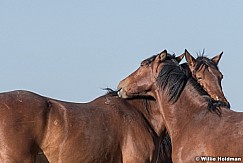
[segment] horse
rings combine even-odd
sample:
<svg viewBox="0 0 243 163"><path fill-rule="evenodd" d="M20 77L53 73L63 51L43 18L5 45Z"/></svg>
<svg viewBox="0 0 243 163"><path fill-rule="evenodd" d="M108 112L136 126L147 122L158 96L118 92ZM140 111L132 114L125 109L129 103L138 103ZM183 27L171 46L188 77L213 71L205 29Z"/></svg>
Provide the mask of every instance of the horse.
<svg viewBox="0 0 243 163"><path fill-rule="evenodd" d="M120 97L127 98L139 95L142 96L150 96L156 99L159 109L172 142L172 159L174 163L181 162L210 161L220 161L224 160L233 161L241 161L241 157L243 154L242 142L243 144L243 113L230 110L227 107L214 105L214 101L197 82L191 75L187 73L183 67L179 65L174 56L168 54L166 50L165 51L142 62L147 64L142 64L138 69L119 83L118 88Z"/></svg>
<svg viewBox="0 0 243 163"><path fill-rule="evenodd" d="M27 163L36 161L36 155L41 152L45 155L49 162L67 162L78 163L82 162L89 163L89 162L124 163L136 162L140 163L155 162L170 162L170 160L159 160L165 156L161 156L160 151L161 142L165 134L162 118L154 104L153 100L147 101L145 106L144 100L123 100L109 93L94 100L88 103L74 103L61 101L38 95L32 92L19 90L0 94L0 120L1 124L0 145L0 162L16 162ZM170 153L165 151L165 154Z"/></svg>

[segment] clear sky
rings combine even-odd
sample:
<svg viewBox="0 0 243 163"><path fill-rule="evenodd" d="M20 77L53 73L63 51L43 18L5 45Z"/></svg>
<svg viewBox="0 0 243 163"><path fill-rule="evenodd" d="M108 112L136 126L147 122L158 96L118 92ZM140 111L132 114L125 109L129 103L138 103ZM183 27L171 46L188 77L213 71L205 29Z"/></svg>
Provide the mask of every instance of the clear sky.
<svg viewBox="0 0 243 163"><path fill-rule="evenodd" d="M140 61L165 49L176 54L180 54L187 48L194 56L205 48L207 56L212 57L223 51L224 53L219 65L220 69L225 76L222 83L224 92L234 110L243 111L243 4L243 0L186 0L180 1L158 0L125 0L121 1L109 0L98 1L90 0L40 0L0 0L0 92L21 89L29 90L45 96L67 101L87 102L105 93L101 88L109 87L116 88L118 82L136 69L139 65Z"/></svg>

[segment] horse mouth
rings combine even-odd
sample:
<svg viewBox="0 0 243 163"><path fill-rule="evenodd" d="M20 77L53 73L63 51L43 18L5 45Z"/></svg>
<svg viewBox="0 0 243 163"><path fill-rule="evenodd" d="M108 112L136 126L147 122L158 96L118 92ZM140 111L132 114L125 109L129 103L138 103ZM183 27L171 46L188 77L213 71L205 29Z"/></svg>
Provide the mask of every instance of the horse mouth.
<svg viewBox="0 0 243 163"><path fill-rule="evenodd" d="M220 100L214 100L213 105L214 103L214 106L218 107L222 107L222 106L227 108L230 109L230 107L231 107L229 102L227 100L227 102Z"/></svg>
<svg viewBox="0 0 243 163"><path fill-rule="evenodd" d="M221 106L229 108L231 107L230 104L224 96L223 97L215 96L216 97L212 98L214 100L215 106L220 107Z"/></svg>
<svg viewBox="0 0 243 163"><path fill-rule="evenodd" d="M128 95L127 91L124 90L126 89L120 88L117 93L118 95L118 97L123 98L125 99L134 97L135 96L139 96L139 94L137 93L129 93Z"/></svg>
<svg viewBox="0 0 243 163"><path fill-rule="evenodd" d="M129 99L139 97L147 97L146 94L147 92L146 91L142 92L129 92L129 93L123 88L119 88L117 92L118 97L126 99Z"/></svg>
<svg viewBox="0 0 243 163"><path fill-rule="evenodd" d="M123 98L129 98L129 97L126 92L126 90L125 92L123 88L119 88L117 92L118 97Z"/></svg>

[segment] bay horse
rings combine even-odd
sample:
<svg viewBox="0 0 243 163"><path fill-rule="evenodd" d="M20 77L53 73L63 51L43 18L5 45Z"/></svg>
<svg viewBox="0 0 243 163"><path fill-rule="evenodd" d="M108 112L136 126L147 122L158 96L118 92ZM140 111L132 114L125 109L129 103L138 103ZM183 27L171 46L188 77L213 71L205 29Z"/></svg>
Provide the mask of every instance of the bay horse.
<svg viewBox="0 0 243 163"><path fill-rule="evenodd" d="M141 64L141 66L134 72L126 78L121 81L118 86L120 97L125 98L131 97L139 95L146 96L151 96L155 98L164 121L164 123L172 141L172 158L173 162L187 162L187 163L204 160L204 156L207 156L206 161L210 161L212 159L218 161L223 158L228 159L232 161L237 160L239 161L243 155L243 150L242 146L243 142L243 113L230 110L223 106L219 107L214 105L214 101L201 87L193 77L185 71L181 65L179 65L174 56L167 54L166 50L154 57L144 61L146 65Z"/></svg>
<svg viewBox="0 0 243 163"><path fill-rule="evenodd" d="M7 162L13 163L18 162L25 163L34 162L39 151L43 152L49 162L78 163L82 162L87 163L96 163L100 162L105 163L128 163L167 162L171 160L161 160L160 151L161 141L165 134L162 118L154 104L153 99L148 103L144 104L144 100L123 100L116 96L109 94L100 97L88 103L74 103L61 101L41 96L32 92L24 91L13 91L0 94L0 127L1 131L0 138L0 162Z"/></svg>

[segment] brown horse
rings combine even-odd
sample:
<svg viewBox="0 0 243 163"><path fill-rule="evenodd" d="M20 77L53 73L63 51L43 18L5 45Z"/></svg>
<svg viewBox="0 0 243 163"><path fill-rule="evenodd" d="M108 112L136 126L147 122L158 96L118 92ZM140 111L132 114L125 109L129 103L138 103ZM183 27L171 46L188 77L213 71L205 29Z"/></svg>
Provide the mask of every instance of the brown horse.
<svg viewBox="0 0 243 163"><path fill-rule="evenodd" d="M124 98L140 95L146 96L151 96L155 98L157 102L167 130L172 140L172 152L173 162L187 162L204 161L209 161L212 159L216 161L227 159L232 161L236 160L240 160L243 154L243 150L242 146L243 142L243 113L238 113L230 110L224 107L216 107L210 97L198 84L192 76L187 73L177 62L174 58L165 51L151 59L143 61L148 64L141 66L129 76L120 82L118 89L120 89L119 95ZM202 156L208 156L206 158Z"/></svg>
<svg viewBox="0 0 243 163"><path fill-rule="evenodd" d="M172 161L165 158L169 152L165 151L164 155L160 157L161 141L165 135L163 122L155 103L153 100L123 100L110 94L102 96L89 103L80 104L60 101L41 96L27 91L15 91L0 94L0 118L1 122L0 147L0 162L19 162L24 163L35 161L37 153L41 150L50 162L78 163L82 162L86 163L97 162L111 163L122 162L127 163L168 162Z"/></svg>

